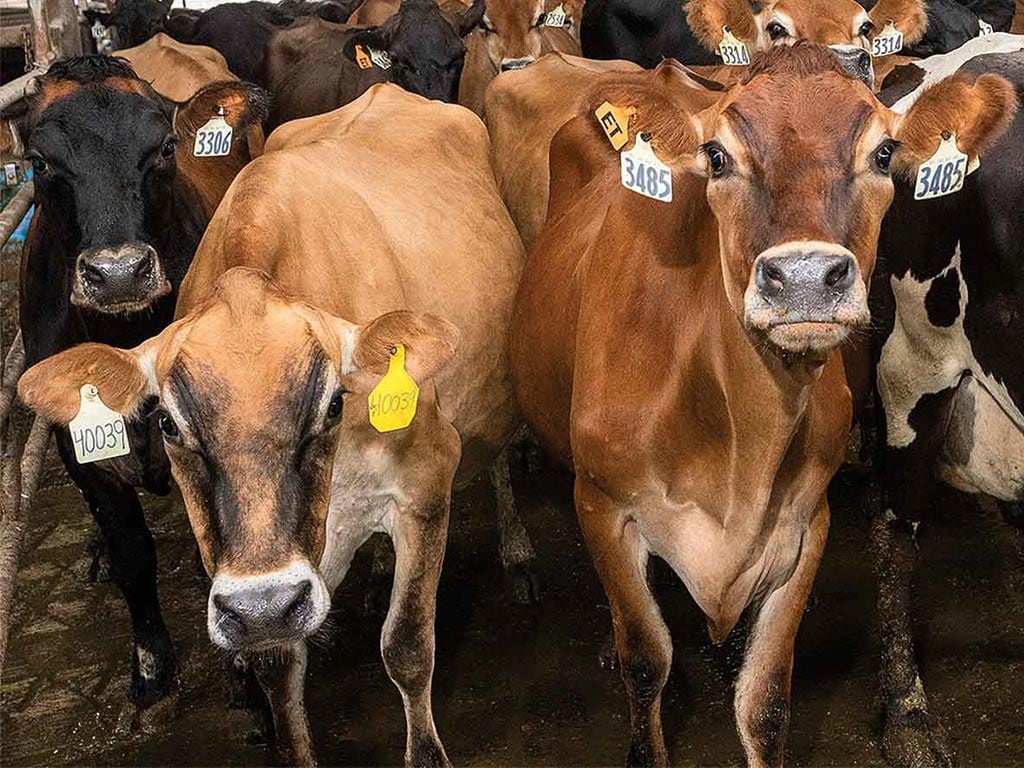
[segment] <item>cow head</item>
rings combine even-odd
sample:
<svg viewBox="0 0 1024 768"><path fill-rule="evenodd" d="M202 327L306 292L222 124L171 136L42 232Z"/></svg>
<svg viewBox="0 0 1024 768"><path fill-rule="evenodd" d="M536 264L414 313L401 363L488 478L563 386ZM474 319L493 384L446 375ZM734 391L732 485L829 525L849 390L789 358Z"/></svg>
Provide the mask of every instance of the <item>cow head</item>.
<svg viewBox="0 0 1024 768"><path fill-rule="evenodd" d="M117 28L120 47L129 47L141 44L159 32L164 31L173 0L117 0L109 14L86 9L84 13L90 22L99 21L106 26L113 26Z"/></svg>
<svg viewBox="0 0 1024 768"><path fill-rule="evenodd" d="M358 484L367 470L387 473L419 431L435 429L440 417L429 382L454 354L459 332L447 322L432 316L395 311L358 326L281 293L263 272L240 267L223 274L208 299L157 336L129 351L91 343L65 351L30 368L19 382L19 394L26 404L58 423L66 424L78 410L79 388L86 382L96 385L105 405L131 418L147 398L159 397L160 425L174 477L180 486L206 570L213 579L208 600L208 626L212 641L225 648L264 648L304 637L318 630L330 607L330 595L317 568L325 551L327 515L332 480ZM367 396L381 378L395 344L405 345L405 368L421 388L420 402L411 426L401 431L379 435L368 422ZM336 465L336 454L359 457Z"/></svg>
<svg viewBox="0 0 1024 768"><path fill-rule="evenodd" d="M381 25L359 31L346 42L344 49L348 58L356 60L356 46L387 52L391 62L390 81L409 91L429 98L453 103L458 100L459 87L466 49L462 39L477 25L484 12L484 0L475 0L470 7L453 16L444 15L435 0L403 0L398 12Z"/></svg>
<svg viewBox="0 0 1024 768"><path fill-rule="evenodd" d="M186 181L199 199L214 186L222 194L230 178L251 155L249 127L258 129L265 112L265 96L257 88L238 82L212 83L180 106L160 96L122 60L98 55L58 61L38 80L22 105L15 125L27 159L33 163L37 205L49 222L49 235L34 228L25 249L33 250L37 236L46 240L47 250L38 258L65 260L71 303L95 313L126 314L148 309L182 279L192 255L172 259L159 251L174 218L186 216L180 190ZM225 118L235 129L230 156L222 158L194 158L191 151L196 129L209 119L217 105L225 107ZM50 235L59 230L59 248L51 244Z"/></svg>
<svg viewBox="0 0 1024 768"><path fill-rule="evenodd" d="M487 56L496 72L520 69L530 64L551 48L544 36L547 13L560 4L572 24L582 11L583 1L573 0L486 0L486 11L479 23Z"/></svg>
<svg viewBox="0 0 1024 768"><path fill-rule="evenodd" d="M825 47L800 44L756 56L747 80L731 89L722 100L692 118L700 146L692 159L695 171L706 178L706 196L717 223L725 288L729 301L752 335L782 357L819 361L869 321L865 284L873 269L881 222L894 195L892 174L909 176L938 149L943 132L956 132L959 149L975 160L1004 130L1016 108L1014 89L1005 79L992 75L951 77L928 89L904 116L888 110L864 84L846 75Z"/></svg>
<svg viewBox="0 0 1024 768"><path fill-rule="evenodd" d="M923 36L927 27L927 17L923 0L879 0L869 13L856 0L768 0L764 2L749 0L690 0L686 7L688 24L704 46L714 52L722 40L724 27L729 27L730 31L753 51L762 51L777 45L785 45L804 40L832 47L847 70L869 82L873 75L870 52L872 39L891 21L904 36L904 45L911 45Z"/></svg>

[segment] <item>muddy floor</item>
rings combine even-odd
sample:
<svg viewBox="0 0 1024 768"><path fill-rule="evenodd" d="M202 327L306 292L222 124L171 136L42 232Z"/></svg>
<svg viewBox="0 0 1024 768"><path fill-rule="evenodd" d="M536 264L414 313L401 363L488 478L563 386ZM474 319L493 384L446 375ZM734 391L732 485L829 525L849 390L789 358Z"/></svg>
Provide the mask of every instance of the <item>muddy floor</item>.
<svg viewBox="0 0 1024 768"><path fill-rule="evenodd" d="M157 542L165 613L180 655L180 691L175 701L127 734L117 729L127 682L130 634L125 608L111 583L90 581L92 523L73 487L46 491L35 508L19 578L16 617L2 688L0 761L3 765L120 764L165 765L260 765L271 760L247 711L227 709L221 658L205 638L205 589L179 499L146 501ZM536 606L513 605L506 597L496 554L493 503L483 483L457 497L439 601L434 705L438 727L452 760L463 765L621 765L627 741L625 701L619 675L599 669L596 654L609 625L608 609L575 524L569 475L549 468L537 476L515 475L514 484L536 544L545 594ZM951 492L939 501L922 538L923 563L917 582L917 634L933 710L947 722L961 765L1023 765L1024 754L1024 567L1016 538L996 515ZM864 481L841 475L833 485L833 529L814 599L798 637L789 765L879 765L880 710L876 692L877 634L873 622L874 589L867 540L868 516ZM312 729L322 764L399 765L405 745L401 702L379 662L378 636L382 618L364 613L363 589L370 566L364 551L335 599L330 640L312 651L306 691ZM710 646L701 617L681 585L662 574L658 595L675 641L674 665L663 704L666 738L674 764L739 765L742 753L732 725L731 696L738 649Z"/></svg>

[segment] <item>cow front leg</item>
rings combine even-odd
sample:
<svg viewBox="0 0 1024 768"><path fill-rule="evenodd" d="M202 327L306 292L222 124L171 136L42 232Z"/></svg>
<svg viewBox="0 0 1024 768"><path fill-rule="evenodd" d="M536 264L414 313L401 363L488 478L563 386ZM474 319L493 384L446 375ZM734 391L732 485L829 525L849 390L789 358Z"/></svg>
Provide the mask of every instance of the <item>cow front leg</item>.
<svg viewBox="0 0 1024 768"><path fill-rule="evenodd" d="M304 704L304 681L307 659L307 648L304 640L290 645L252 657L252 666L260 685L267 697L273 721L276 758L280 765L316 766L316 762Z"/></svg>
<svg viewBox="0 0 1024 768"><path fill-rule="evenodd" d="M790 579L766 598L757 612L748 642L743 665L737 679L734 703L738 733L745 752L748 766L782 766L790 713L790 695L795 639L824 549L829 526L829 510L826 502L816 512L802 543L800 558Z"/></svg>
<svg viewBox="0 0 1024 768"><path fill-rule="evenodd" d="M495 495L498 518L500 559L511 595L516 602L524 604L535 602L539 596L539 580L535 571L536 554L528 533L518 511L511 485L508 450L506 448L493 462L490 469L490 479Z"/></svg>
<svg viewBox="0 0 1024 768"><path fill-rule="evenodd" d="M671 637L646 579L647 550L637 528L607 495L577 476L575 487L575 502L583 535L610 604L615 641L622 677L627 693L630 715L630 746L626 764L632 766L662 766L667 764L667 753L664 742L660 713L661 695L671 667L672 653Z"/></svg>
<svg viewBox="0 0 1024 768"><path fill-rule="evenodd" d="M407 725L406 766L446 766L450 764L434 723L431 698L432 675L434 666L436 595L446 546L450 499L399 510L394 516L392 532L396 558L391 600L381 637L381 653L388 674L402 695Z"/></svg>

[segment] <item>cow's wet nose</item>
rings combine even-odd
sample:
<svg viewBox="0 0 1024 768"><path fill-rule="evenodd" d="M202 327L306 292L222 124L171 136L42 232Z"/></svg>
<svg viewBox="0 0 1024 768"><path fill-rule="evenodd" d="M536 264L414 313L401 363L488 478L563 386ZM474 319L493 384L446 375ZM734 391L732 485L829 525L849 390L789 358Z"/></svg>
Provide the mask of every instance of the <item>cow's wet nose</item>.
<svg viewBox="0 0 1024 768"><path fill-rule="evenodd" d="M760 259L757 264L756 285L762 296L770 302L783 299L788 303L807 306L828 302L830 296L842 296L853 286L857 272L856 263L851 256L844 254L811 253L807 254L777 256Z"/></svg>
<svg viewBox="0 0 1024 768"><path fill-rule="evenodd" d="M141 308L168 292L170 287L163 275L158 255L150 245L143 243L131 243L113 248L99 248L83 251L77 259L75 284L72 296L73 303L100 311L118 311L124 308Z"/></svg>
<svg viewBox="0 0 1024 768"><path fill-rule="evenodd" d="M830 47L837 58L844 71L859 79L867 85L873 87L874 78L873 61L870 52L859 46L849 45L836 45Z"/></svg>
<svg viewBox="0 0 1024 768"><path fill-rule="evenodd" d="M310 621L314 612L312 582L306 579L292 583L258 584L248 588L212 594L211 602L214 614L211 618L218 633L232 645L240 646L286 639L299 636Z"/></svg>
<svg viewBox="0 0 1024 768"><path fill-rule="evenodd" d="M515 58L506 58L502 60L501 67L501 71L510 71L523 69L535 61L534 56L525 56L527 57Z"/></svg>

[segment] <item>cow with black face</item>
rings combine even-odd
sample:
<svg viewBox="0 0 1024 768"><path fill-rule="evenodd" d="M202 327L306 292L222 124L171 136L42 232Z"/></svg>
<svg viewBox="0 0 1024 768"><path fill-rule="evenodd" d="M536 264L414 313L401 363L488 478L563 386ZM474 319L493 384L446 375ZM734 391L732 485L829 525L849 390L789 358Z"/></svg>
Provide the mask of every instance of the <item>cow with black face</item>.
<svg viewBox="0 0 1024 768"><path fill-rule="evenodd" d="M910 598L919 524L926 523L934 490L941 481L964 492L996 498L1010 521L1021 525L1020 504L1024 499L1024 221L1020 214L1024 201L1020 154L1024 133L1024 116L1018 111L1004 134L989 149L977 170L967 175L961 192L916 201L917 183L899 183L878 244L881 270L873 283L872 296L882 441L880 460L886 502L872 529L880 573L879 604L882 644L881 685L886 718L883 744L887 757L896 765L952 765L952 751L942 727L929 711L913 645ZM996 34L973 41L957 51L897 70L881 96L898 114L924 107L930 87L960 73L972 77L1003 76L1012 82L1019 100L1024 94L1024 37ZM978 142L976 135L956 135L958 146Z"/></svg>
<svg viewBox="0 0 1024 768"><path fill-rule="evenodd" d="M97 55L57 61L35 84L34 92L17 106L15 128L35 169L36 211L24 248L21 267L20 322L29 366L83 341L98 340L131 346L163 328L173 317L176 294L211 214L234 176L262 143L265 96L252 86L232 81L211 83L181 105L160 96L122 60ZM151 442L153 420L142 419L129 428L130 455L79 465L68 430L57 431L57 445L67 470L83 494L109 546L112 578L125 596L131 615L134 639L130 701L139 707L152 704L167 692L173 675L172 649L157 597L155 548L135 489L138 485L158 494L169 491L169 469L159 439ZM192 146L197 130L221 107L234 132L229 154L219 158L193 158Z"/></svg>

